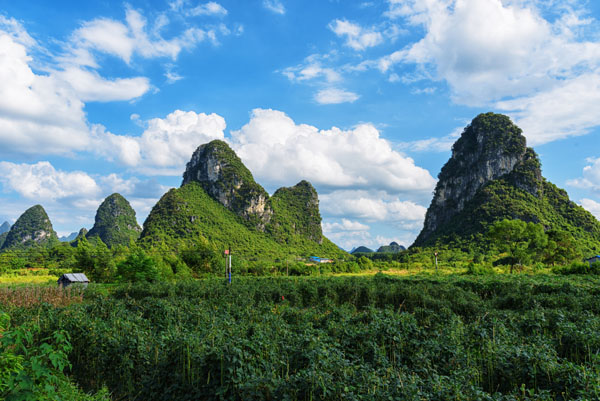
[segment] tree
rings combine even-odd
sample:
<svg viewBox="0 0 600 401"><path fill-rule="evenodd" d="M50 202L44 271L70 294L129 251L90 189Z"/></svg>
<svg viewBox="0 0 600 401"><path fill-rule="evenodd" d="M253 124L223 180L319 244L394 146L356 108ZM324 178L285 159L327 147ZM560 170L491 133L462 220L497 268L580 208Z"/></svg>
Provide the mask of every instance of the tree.
<svg viewBox="0 0 600 401"><path fill-rule="evenodd" d="M87 274L91 280L98 282L110 282L114 275L116 269L112 253L102 241L98 238L94 240L94 246L86 238L79 238L75 255L75 261L74 268Z"/></svg>
<svg viewBox="0 0 600 401"><path fill-rule="evenodd" d="M132 252L125 260L118 264L117 269L117 273L122 280L130 282L141 282L139 281L153 282L157 281L159 277L157 263L153 258L149 256L140 248L132 249Z"/></svg>
<svg viewBox="0 0 600 401"><path fill-rule="evenodd" d="M510 264L510 272L512 275L515 265L527 263L533 258L537 257L547 245L548 239L541 224L527 223L521 220L505 220L495 222L488 232L488 236L500 250L508 253L508 260Z"/></svg>
<svg viewBox="0 0 600 401"><path fill-rule="evenodd" d="M577 246L577 243L571 234L565 231L557 230L550 230L547 232L548 238L548 243L544 251L544 262L548 264L565 264L581 257L581 253Z"/></svg>

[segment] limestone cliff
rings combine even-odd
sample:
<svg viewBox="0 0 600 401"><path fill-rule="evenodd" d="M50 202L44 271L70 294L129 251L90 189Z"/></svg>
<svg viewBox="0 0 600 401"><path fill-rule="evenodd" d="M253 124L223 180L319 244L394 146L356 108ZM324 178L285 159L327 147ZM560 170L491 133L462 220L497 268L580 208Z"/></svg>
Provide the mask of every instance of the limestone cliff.
<svg viewBox="0 0 600 401"><path fill-rule="evenodd" d="M583 242L591 244L600 239L600 224L593 216L577 205L570 201L566 193L545 180L542 175L540 162L534 150L526 146L526 140L520 128L513 124L507 116L491 113L478 115L466 128L453 146L451 157L441 170L432 202L427 212L423 229L413 245L422 246L459 241L473 241L483 238L488 225L499 219L519 219L543 224L547 227L568 231Z"/></svg>
<svg viewBox="0 0 600 401"><path fill-rule="evenodd" d="M153 208L145 222L140 241L143 245L158 244L174 249L187 249L202 242L212 249L234 249L236 254L248 258L269 258L281 259L292 255L338 257L346 253L322 235L318 196L314 187L308 181L302 181L294 186L279 189L271 196L255 181L250 172L231 148L223 141L213 141L197 148L187 166L181 187L168 191Z"/></svg>
<svg viewBox="0 0 600 401"><path fill-rule="evenodd" d="M51 222L46 212L43 207L39 205L35 205L27 210L20 216L7 234L1 249L16 249L25 248L33 246L43 246L52 245L58 242L58 237L52 226Z"/></svg>
<svg viewBox="0 0 600 401"><path fill-rule="evenodd" d="M182 186L192 182L198 182L208 194L227 208L243 218L260 231L264 231L273 214L268 194L260 185L256 183L251 173L244 165L232 149L223 141L215 140L197 148L186 168L183 178Z"/></svg>

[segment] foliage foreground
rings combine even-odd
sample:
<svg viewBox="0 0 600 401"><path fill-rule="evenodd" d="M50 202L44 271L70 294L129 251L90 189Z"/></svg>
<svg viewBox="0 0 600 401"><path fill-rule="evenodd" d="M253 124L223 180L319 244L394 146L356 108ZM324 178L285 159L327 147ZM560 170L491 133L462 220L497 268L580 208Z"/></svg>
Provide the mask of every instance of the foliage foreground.
<svg viewBox="0 0 600 401"><path fill-rule="evenodd" d="M38 303L16 306L7 302L1 307L12 316L13 325L20 327L35 322L37 328L31 340L40 342L62 332L70 341L70 348L62 347L70 360L70 379L86 391L95 392L108 388L113 399L136 400L543 400L600 399L600 279L587 276L467 276L395 278L379 274L373 277L292 278L243 278L228 285L221 280L207 280L185 283L124 286L112 289L109 295L103 287L88 288L82 303L58 304Z"/></svg>

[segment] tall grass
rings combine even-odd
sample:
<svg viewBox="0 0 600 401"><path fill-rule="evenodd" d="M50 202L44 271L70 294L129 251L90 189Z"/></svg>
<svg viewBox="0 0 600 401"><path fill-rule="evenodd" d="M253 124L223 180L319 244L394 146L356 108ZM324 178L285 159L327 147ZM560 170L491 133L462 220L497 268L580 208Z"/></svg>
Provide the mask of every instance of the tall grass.
<svg viewBox="0 0 600 401"><path fill-rule="evenodd" d="M81 287L69 287L65 289L55 286L24 286L20 287L0 287L0 305L27 308L44 303L62 307L83 301L83 293L84 289Z"/></svg>

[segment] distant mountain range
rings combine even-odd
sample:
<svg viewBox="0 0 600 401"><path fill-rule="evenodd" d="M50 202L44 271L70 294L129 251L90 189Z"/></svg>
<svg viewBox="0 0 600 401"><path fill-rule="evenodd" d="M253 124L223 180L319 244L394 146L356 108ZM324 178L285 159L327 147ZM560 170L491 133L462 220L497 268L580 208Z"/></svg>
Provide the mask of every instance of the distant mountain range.
<svg viewBox="0 0 600 401"><path fill-rule="evenodd" d="M78 232L73 232L67 236L63 236L59 237L59 241L62 242L70 242L72 241L77 237L78 233Z"/></svg>
<svg viewBox="0 0 600 401"><path fill-rule="evenodd" d="M385 245L378 248L377 253L397 253L406 250L405 247L395 242L391 242L389 245ZM350 253L352 254L367 253L376 253L371 249L364 246L359 246L359 247L352 249Z"/></svg>

